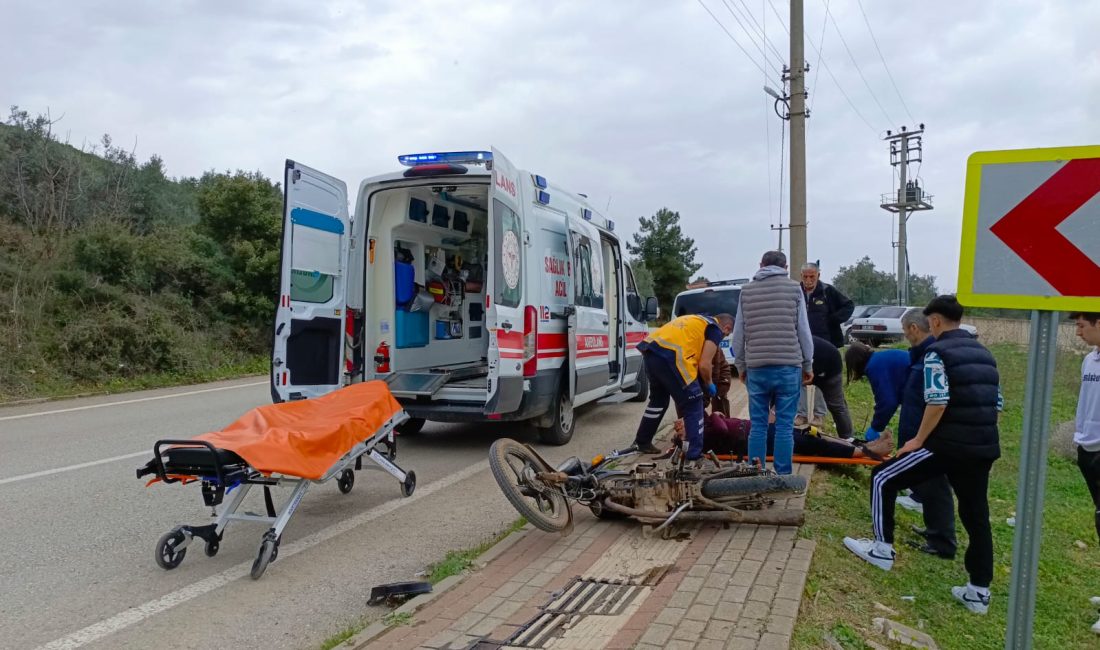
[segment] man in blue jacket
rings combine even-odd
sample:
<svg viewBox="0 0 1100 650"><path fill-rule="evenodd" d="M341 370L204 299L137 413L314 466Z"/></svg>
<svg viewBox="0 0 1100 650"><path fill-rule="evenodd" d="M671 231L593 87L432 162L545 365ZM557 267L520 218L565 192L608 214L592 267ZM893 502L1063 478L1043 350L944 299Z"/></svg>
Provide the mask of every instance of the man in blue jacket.
<svg viewBox="0 0 1100 650"><path fill-rule="evenodd" d="M909 374L910 356L906 350L890 349L875 351L869 347L860 343L852 343L845 353L848 381L857 381L866 377L871 386L874 399L874 411L871 422L864 435L865 440L869 442L878 438L884 431L900 405L904 386Z"/></svg>
<svg viewBox="0 0 1100 650"><path fill-rule="evenodd" d="M908 376L903 389L898 426L898 446L902 447L917 435L924 412L924 358L930 345L936 341L930 333L928 319L918 307L907 311L900 319L905 337L911 346L909 350L910 364ZM940 475L912 488L912 500L920 505L925 527L915 531L926 540L922 543L907 542L913 547L922 552L945 559L953 559L956 553L955 516L954 499L946 476ZM899 497L899 503L903 503L904 497Z"/></svg>

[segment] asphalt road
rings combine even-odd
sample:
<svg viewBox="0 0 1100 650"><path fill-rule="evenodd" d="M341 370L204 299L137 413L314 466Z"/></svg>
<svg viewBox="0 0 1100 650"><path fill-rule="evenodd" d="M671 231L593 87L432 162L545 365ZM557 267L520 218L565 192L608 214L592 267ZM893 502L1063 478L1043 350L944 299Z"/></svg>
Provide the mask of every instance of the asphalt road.
<svg viewBox="0 0 1100 650"><path fill-rule="evenodd" d="M519 516L499 492L487 468L487 448L494 438L510 436L533 443L533 434L518 425L428 425L420 435L402 439L397 460L405 469L415 469L419 480L415 496L403 500L396 482L383 472L359 472L353 492L343 496L332 482L311 487L284 535L279 556L258 582L247 576L266 524L231 523L216 558L207 558L196 543L178 569L165 572L154 563L153 550L158 537L179 523L203 524L210 520L196 485L144 485L133 473L149 459L156 438L188 437L224 426L254 406L270 403L268 384L253 379L0 409L0 648L179 648L218 647L312 648L351 624L384 615L385 608L365 606L373 585L409 579L450 550L473 547L506 527ZM586 456L630 443L642 405L628 404L582 408L573 442L564 448L541 448L552 463L572 454ZM243 509L263 512L262 492L255 490ZM275 499L285 498L290 490L280 489Z"/></svg>

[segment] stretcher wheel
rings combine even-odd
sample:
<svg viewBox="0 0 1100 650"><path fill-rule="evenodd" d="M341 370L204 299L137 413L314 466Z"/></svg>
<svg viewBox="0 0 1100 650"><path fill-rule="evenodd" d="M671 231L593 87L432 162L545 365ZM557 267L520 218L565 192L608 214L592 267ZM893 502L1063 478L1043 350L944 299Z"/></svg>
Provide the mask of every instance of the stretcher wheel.
<svg viewBox="0 0 1100 650"><path fill-rule="evenodd" d="M404 497L408 497L412 495L415 490L416 484L416 476L414 471L411 470L406 473L406 478L401 487L401 492Z"/></svg>
<svg viewBox="0 0 1100 650"><path fill-rule="evenodd" d="M277 557L277 543L274 537L268 532L265 536L259 548L256 559L254 561L250 572L251 578L255 580L260 578L266 570L267 566Z"/></svg>
<svg viewBox="0 0 1100 650"><path fill-rule="evenodd" d="M208 557L215 557L220 549L220 543L217 541L207 541L204 548L205 555Z"/></svg>
<svg viewBox="0 0 1100 650"><path fill-rule="evenodd" d="M158 541L156 546L155 557L156 562L162 569L169 570L176 568L183 560L186 554L186 548L175 548L186 539L184 533L177 528L163 535Z"/></svg>
<svg viewBox="0 0 1100 650"><path fill-rule="evenodd" d="M354 470L346 469L342 471L337 483L339 489L341 493L346 494L350 493L353 487L355 480Z"/></svg>

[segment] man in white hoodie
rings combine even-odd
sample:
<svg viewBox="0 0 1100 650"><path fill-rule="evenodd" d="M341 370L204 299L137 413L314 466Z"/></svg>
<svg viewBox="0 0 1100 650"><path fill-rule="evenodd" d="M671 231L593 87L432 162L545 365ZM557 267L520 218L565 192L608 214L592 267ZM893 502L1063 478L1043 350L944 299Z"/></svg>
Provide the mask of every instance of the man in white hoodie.
<svg viewBox="0 0 1100 650"><path fill-rule="evenodd" d="M1100 540L1100 349L1094 346L1100 346L1100 312L1079 312L1071 315L1071 319L1075 320L1077 335L1094 349L1085 356L1082 365L1082 381L1076 419L1076 429L1074 440L1078 447L1078 464L1087 485L1095 506L1095 526L1099 542Z"/></svg>

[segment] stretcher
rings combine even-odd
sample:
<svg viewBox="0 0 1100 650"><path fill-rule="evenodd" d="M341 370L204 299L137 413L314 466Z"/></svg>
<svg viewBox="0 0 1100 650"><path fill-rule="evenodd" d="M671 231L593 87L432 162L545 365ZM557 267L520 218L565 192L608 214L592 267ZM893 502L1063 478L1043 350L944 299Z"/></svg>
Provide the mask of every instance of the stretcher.
<svg viewBox="0 0 1100 650"><path fill-rule="evenodd" d="M154 475L145 485L200 482L204 505L212 509L213 523L202 525L180 525L165 533L157 542L155 556L157 564L168 571L182 563L188 547L195 538L203 540L207 557L216 556L227 525L233 521L250 521L272 524L263 536L250 575L257 580L277 557L282 534L311 484L320 484L336 479L339 491L347 495L355 483L355 470L364 469L364 458L399 481L402 496L409 497L416 488L416 474L396 466L397 443L394 428L409 418L382 381L370 381L352 385L319 398L263 406L253 410L224 429L190 438L157 440L153 448L153 458L136 472L138 478ZM238 511L254 485L263 488L266 515ZM276 510L270 489L277 486L292 487L289 498Z"/></svg>
<svg viewBox="0 0 1100 650"><path fill-rule="evenodd" d="M792 463L809 464L859 465L875 466L879 464L883 461L866 457L856 458L831 457L799 455L792 455ZM717 458L724 461L737 460L743 457L732 455L726 455L718 454ZM772 462L774 457L768 456L767 461Z"/></svg>

